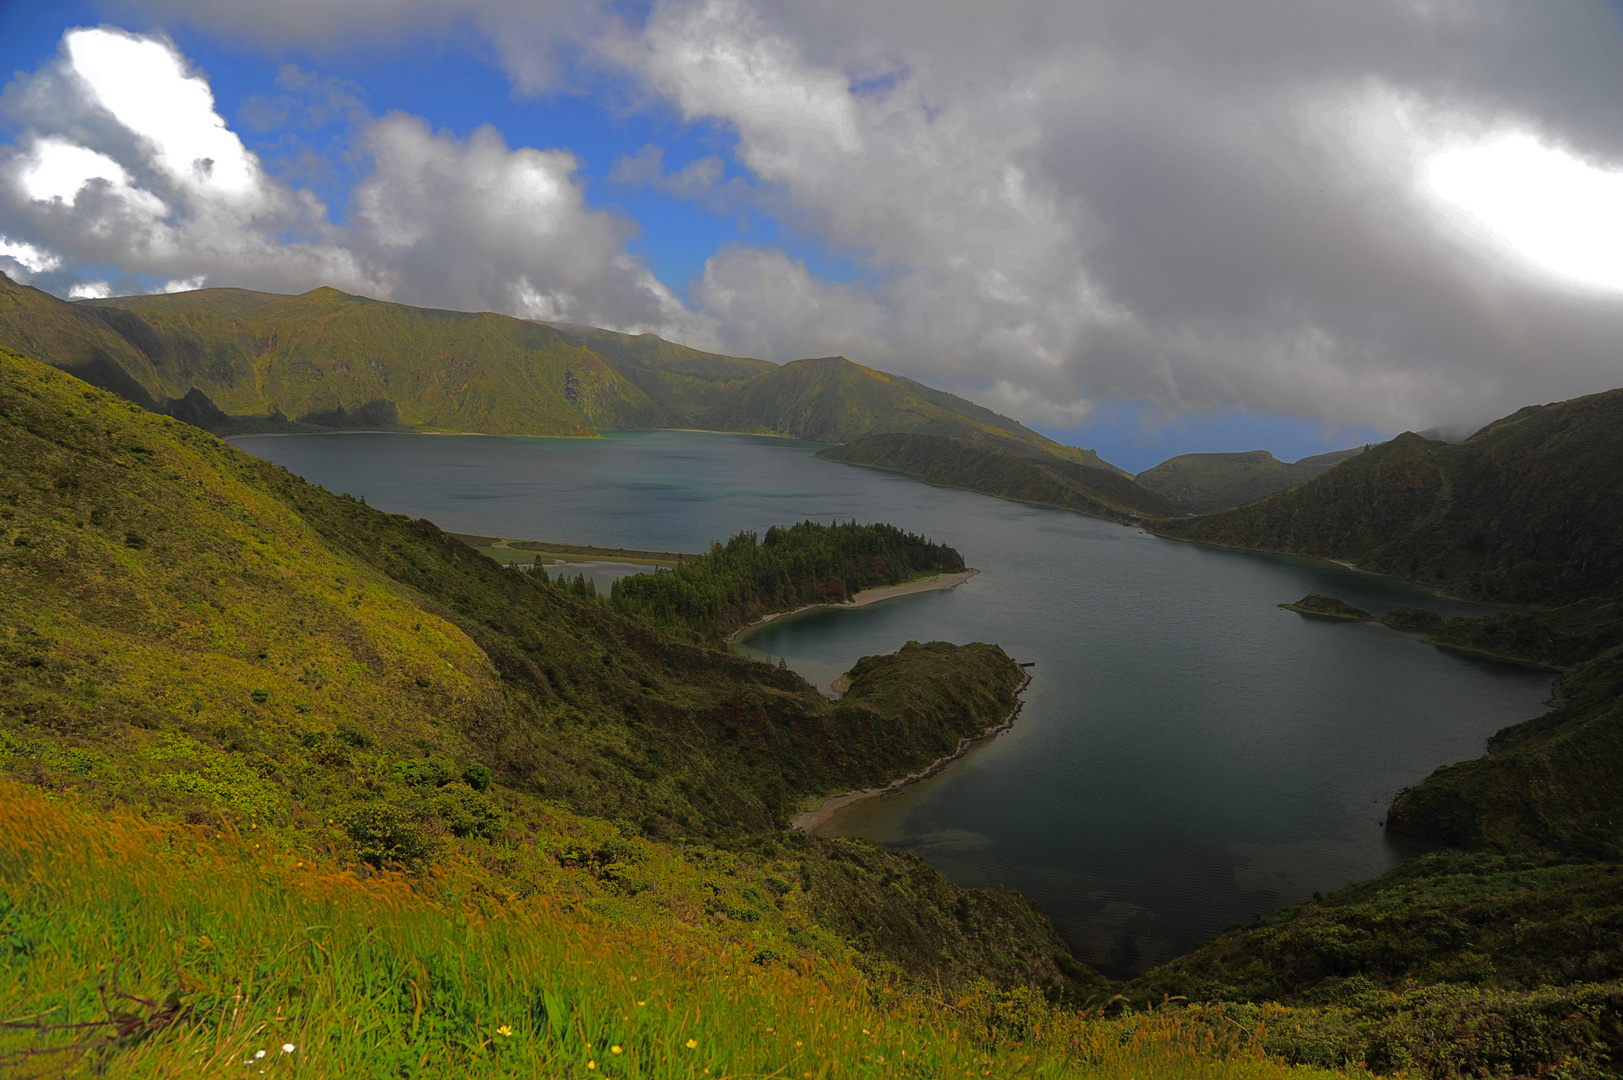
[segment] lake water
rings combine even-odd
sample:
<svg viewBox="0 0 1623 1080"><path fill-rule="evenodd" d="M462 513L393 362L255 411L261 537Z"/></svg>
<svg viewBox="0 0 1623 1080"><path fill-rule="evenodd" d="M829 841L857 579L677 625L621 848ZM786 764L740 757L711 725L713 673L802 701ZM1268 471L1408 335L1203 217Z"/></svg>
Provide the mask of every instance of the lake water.
<svg viewBox="0 0 1623 1080"><path fill-rule="evenodd" d="M885 521L954 545L980 574L961 587L858 608L808 613L764 627L745 647L787 663L824 687L862 655L892 651L908 640L992 641L1035 668L1018 724L924 783L847 810L829 830L915 851L961 885L1014 887L1042 905L1082 959L1120 977L1182 953L1231 923L1386 870L1414 850L1380 827L1390 798L1440 765L1480 755L1491 732L1542 712L1549 675L1441 651L1378 625L1319 621L1278 608L1310 592L1329 592L1374 613L1409 604L1465 615L1484 609L1429 599L1418 589L1316 561L1236 552L1157 539L1137 530L1089 518L926 485L889 473L810 459L817 445L763 437L649 431L582 440L376 434L238 438L235 443L325 486L460 532L654 550L703 551L713 539L805 519Z"/></svg>

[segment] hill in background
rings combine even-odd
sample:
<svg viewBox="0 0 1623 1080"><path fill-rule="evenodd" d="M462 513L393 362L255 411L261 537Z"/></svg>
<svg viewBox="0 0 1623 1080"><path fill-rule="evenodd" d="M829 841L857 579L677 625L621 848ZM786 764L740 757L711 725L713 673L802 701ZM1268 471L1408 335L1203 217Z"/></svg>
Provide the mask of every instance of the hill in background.
<svg viewBox="0 0 1623 1080"><path fill-rule="evenodd" d="M1240 453L1201 453L1178 455L1134 477L1138 484L1162 496L1178 510L1190 514L1205 514L1227 509L1297 486L1322 474L1341 462L1362 453L1364 447L1301 458L1293 463L1280 462L1265 450Z"/></svg>
<svg viewBox="0 0 1623 1080"><path fill-rule="evenodd" d="M778 364L696 350L649 334L633 335L572 324L547 324L500 315L414 308L321 288L296 296L223 288L70 303L0 276L0 345L45 361L142 406L223 435L257 431L412 430L588 438L604 430L678 428L785 435L842 447L824 458L896 471L938 484L1125 521L1229 507L1313 478L1354 450L1281 464L1266 453L1181 455L1134 478L1087 450L1060 444L966 399L835 356Z"/></svg>
<svg viewBox="0 0 1623 1080"><path fill-rule="evenodd" d="M1449 444L1406 433L1354 457L1301 486L1231 510L1187 520L1158 522L1154 528L1163 535L1242 547L1327 557L1430 584L1462 598L1511 603L1555 604L1615 593L1623 576L1623 389L1525 409L1485 427L1460 444Z"/></svg>
<svg viewBox="0 0 1623 1080"><path fill-rule="evenodd" d="M780 434L835 444L875 432L920 430L1016 443L1074 461L1086 456L966 400L835 357L779 365L695 350L648 334L632 335L568 324L553 325L499 315L414 308L320 288L295 297L225 288L69 303L0 276L0 344L46 361L145 406L218 431L302 423L313 428L372 426L498 434L582 436L606 429L690 428Z"/></svg>

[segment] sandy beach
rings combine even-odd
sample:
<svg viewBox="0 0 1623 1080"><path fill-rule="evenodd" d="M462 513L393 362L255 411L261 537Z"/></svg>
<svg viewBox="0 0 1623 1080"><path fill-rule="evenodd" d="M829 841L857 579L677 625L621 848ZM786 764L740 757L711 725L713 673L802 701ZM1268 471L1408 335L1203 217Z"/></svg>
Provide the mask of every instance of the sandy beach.
<svg viewBox="0 0 1623 1080"><path fill-rule="evenodd" d="M735 642L744 636L772 622L808 611L827 608L861 607L906 595L954 588L980 572L972 568L960 573L942 574L934 579L872 589L866 589L856 594L855 598L844 603L828 603L807 605L789 611L774 613L737 630L725 640L729 643Z"/></svg>
<svg viewBox="0 0 1623 1080"><path fill-rule="evenodd" d="M935 774L962 756L975 744L1011 728L1023 706L1023 702L1017 701L1014 708L1006 719L977 736L961 739L955 751L933 762L923 770L891 782L885 786L848 792L828 799L818 807L799 814L790 823L791 829L814 834L841 809L862 801L892 793ZM1017 696L1028 687L1032 678L1028 673L1016 691Z"/></svg>

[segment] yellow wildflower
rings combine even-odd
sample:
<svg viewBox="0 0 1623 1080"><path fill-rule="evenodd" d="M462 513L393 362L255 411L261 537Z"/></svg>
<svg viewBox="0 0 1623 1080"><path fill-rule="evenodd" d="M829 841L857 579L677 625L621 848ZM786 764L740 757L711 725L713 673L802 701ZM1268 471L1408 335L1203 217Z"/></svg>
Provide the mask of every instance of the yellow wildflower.
<svg viewBox="0 0 1623 1080"><path fill-rule="evenodd" d="M690 1038L686 1043L686 1047L689 1049L697 1049L698 1044L696 1039Z"/></svg>
<svg viewBox="0 0 1623 1080"><path fill-rule="evenodd" d="M589 1060L586 1066L587 1070L595 1070L597 1066L595 1060Z"/></svg>
<svg viewBox="0 0 1623 1080"><path fill-rule="evenodd" d="M503 1025L497 1028L497 1034L505 1038L509 1038L512 1036L513 1032L512 1028L508 1025Z"/></svg>

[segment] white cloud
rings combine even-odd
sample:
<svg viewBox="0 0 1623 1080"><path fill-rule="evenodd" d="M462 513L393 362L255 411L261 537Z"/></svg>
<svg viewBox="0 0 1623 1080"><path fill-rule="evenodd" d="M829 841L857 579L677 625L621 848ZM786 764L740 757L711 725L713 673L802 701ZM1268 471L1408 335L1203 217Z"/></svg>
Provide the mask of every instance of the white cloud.
<svg viewBox="0 0 1623 1080"><path fill-rule="evenodd" d="M1467 228L1513 256L1558 279L1610 291L1623 291L1623 165L1599 166L1523 132L1505 132L1471 144L1440 150L1427 161L1422 174L1423 188L1438 201L1459 214Z"/></svg>
<svg viewBox="0 0 1623 1080"><path fill-rule="evenodd" d="M633 226L625 218L588 208L575 176L580 162L565 150L510 149L497 131L485 125L465 139L431 131L421 119L396 113L369 126L362 137L376 167L353 193L360 237L390 295L405 302L498 310L534 318L670 328L672 298L640 264L624 257L623 248Z"/></svg>
<svg viewBox="0 0 1623 1080"><path fill-rule="evenodd" d="M176 184L211 199L255 210L265 209L274 198L261 176L258 162L215 111L212 92L204 79L189 72L182 56L168 42L103 28L70 30L63 38L64 51L74 73L87 84L97 105L108 111L119 124L152 147L152 161Z"/></svg>
<svg viewBox="0 0 1623 1080"><path fill-rule="evenodd" d="M52 271L60 267L62 263L60 256L36 246L25 242L13 240L0 234L0 259L10 260L26 274L37 274Z"/></svg>
<svg viewBox="0 0 1623 1080"><path fill-rule="evenodd" d="M68 294L71 299L99 299L108 297L112 295L112 287L110 283L104 280L90 280L77 283L70 287Z"/></svg>
<svg viewBox="0 0 1623 1080"><path fill-rule="evenodd" d="M0 210L0 229L74 262L123 244L144 274L217 280L341 273L403 298L632 325L776 360L833 351L926 379L1045 423L1085 417L1091 404L1128 399L1169 414L1247 408L1392 429L1490 417L1524 404L1613 385L1623 302L1601 291L1552 286L1551 262L1515 223L1542 205L1540 235L1604 234L1605 203L1523 198L1519 191L1578 190L1547 168L1532 188L1489 187L1442 205L1426 171L1436 151L1485 146L1510 131L1609 173L1623 160L1612 103L1623 97L1617 33L1602 6L1396 0L1116 0L920 6L913 0L655 0L645 17L589 0L370 0L243 5L197 0L121 0L144 11L278 46L394 42L467 24L487 35L520 93L557 87L569 61L593 76L617 65L631 106L736 133L733 143L674 171L649 147L615 164L617 182L647 185L723 214L764 212L857 269L856 281L825 281L777 248L733 246L714 253L686 310L623 250L626 221L586 207L569 155L507 147L495 134L457 139L384 121L363 133L377 160L371 216L340 230L295 198L271 199L278 228L306 238L288 246L260 219L210 233L233 239L212 262L191 221L201 196L127 144L143 140L94 109L65 118L64 94L93 95L69 73L39 71L7 99L24 139L51 137L110 157L171 213L147 236L115 176L83 185L75 214L100 225L72 230L44 211ZM414 147L467 171L463 178L412 156ZM1454 158L1479 174L1504 158ZM1551 232L1556 211L1579 221ZM440 245L453 272L428 257Z"/></svg>
<svg viewBox="0 0 1623 1080"><path fill-rule="evenodd" d="M431 131L422 119L398 113L374 120L347 87L286 68L277 81L285 98L256 103L257 115L301 107L313 122L348 121L353 148L371 158L372 169L355 188L349 224L336 226L314 195L274 180L215 110L209 86L168 39L103 27L65 33L59 58L9 86L0 102L26 128L16 144L0 148L0 223L13 237L0 252L25 273L56 275L47 282L69 296L97 295L108 283L75 276L77 265L110 265L158 281L163 292L193 290L209 282L298 292L322 284L424 305L501 311L526 317L579 321L704 338L709 329L623 249L634 225L621 216L587 207L577 175L579 162L568 151L512 148L488 125L463 138Z"/></svg>

